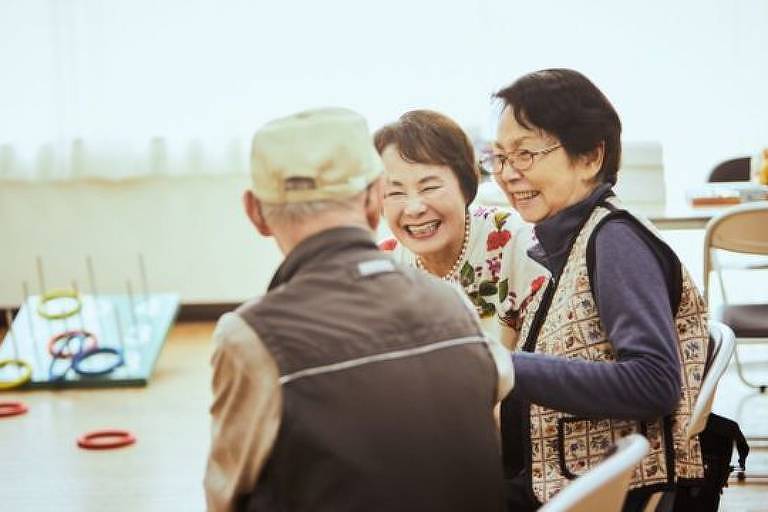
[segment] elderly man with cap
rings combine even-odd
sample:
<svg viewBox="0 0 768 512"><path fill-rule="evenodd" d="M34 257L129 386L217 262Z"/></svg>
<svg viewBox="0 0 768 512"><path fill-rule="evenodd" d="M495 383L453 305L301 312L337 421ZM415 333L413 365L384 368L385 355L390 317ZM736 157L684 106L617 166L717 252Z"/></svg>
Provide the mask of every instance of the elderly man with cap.
<svg viewBox="0 0 768 512"><path fill-rule="evenodd" d="M402 267L376 248L372 230L378 226L381 164L364 119L348 109L320 109L272 121L255 134L252 147L253 189L244 193L245 211L261 235L274 237L285 258L273 277L267 294L221 317L214 334L212 428L212 443L204 482L209 510L320 511L500 511L503 505L501 461L492 407L512 386L510 359L484 340L474 309L459 290L414 268Z"/></svg>

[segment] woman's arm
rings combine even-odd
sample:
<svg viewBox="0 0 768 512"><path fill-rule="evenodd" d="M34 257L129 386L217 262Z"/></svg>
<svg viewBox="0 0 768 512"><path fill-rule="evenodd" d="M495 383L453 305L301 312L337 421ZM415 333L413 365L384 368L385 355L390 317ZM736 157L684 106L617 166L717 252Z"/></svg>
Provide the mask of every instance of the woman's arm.
<svg viewBox="0 0 768 512"><path fill-rule="evenodd" d="M677 407L680 395L681 377L677 344L677 334L671 309L663 265L669 269L672 262L660 262L649 242L628 223L619 220L609 222L598 232L595 242L594 294L601 320L617 356L617 362L595 362L517 352L513 356L516 378L515 394L531 402L579 416L643 420L667 415Z"/></svg>

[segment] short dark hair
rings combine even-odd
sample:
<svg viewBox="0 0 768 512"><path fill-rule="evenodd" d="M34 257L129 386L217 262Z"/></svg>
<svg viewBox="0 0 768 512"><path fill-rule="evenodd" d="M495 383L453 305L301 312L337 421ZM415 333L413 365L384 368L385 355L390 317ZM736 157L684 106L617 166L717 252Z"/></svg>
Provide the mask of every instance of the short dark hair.
<svg viewBox="0 0 768 512"><path fill-rule="evenodd" d="M514 116L518 123L528 129L537 128L556 137L571 159L589 153L604 143L604 157L597 179L603 182L616 183L621 154L621 124L618 114L606 96L587 78L579 72L569 69L546 69L527 74L494 94L494 98L502 99L506 107L512 108Z"/></svg>
<svg viewBox="0 0 768 512"><path fill-rule="evenodd" d="M374 135L374 144L380 155L389 144L394 144L404 160L416 163L448 166L456 177L467 205L473 201L477 193L479 181L479 167L475 159L473 146L469 138L459 125L447 116L431 110L413 110L404 114L396 121L377 130Z"/></svg>

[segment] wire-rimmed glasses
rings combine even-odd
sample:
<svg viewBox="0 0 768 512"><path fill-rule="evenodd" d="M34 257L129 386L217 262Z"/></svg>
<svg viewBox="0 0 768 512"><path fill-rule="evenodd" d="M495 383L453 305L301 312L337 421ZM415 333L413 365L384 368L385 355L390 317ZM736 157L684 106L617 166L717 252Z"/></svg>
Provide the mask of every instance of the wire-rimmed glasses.
<svg viewBox="0 0 768 512"><path fill-rule="evenodd" d="M504 154L501 153L489 154L483 157L480 162L481 168L486 172L490 174L500 174L503 170L504 166L508 164L517 171L523 172L529 170L533 165L535 161L535 157L544 156L563 146L559 143L552 146L539 150L520 150Z"/></svg>

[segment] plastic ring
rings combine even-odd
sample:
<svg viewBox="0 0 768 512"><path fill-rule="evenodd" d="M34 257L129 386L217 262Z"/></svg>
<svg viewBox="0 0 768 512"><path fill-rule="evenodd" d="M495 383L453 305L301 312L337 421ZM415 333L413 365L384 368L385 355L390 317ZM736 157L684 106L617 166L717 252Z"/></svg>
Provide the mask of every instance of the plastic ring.
<svg viewBox="0 0 768 512"><path fill-rule="evenodd" d="M48 373L48 378L49 382L59 382L65 380L65 378L72 366L71 362L67 363L68 364L62 372L58 374L54 374L55 365L60 361L65 361L61 358L51 357Z"/></svg>
<svg viewBox="0 0 768 512"><path fill-rule="evenodd" d="M81 310L82 304L80 297L76 291L72 289L51 289L42 294L40 301L37 307L38 314L42 317L51 320L62 319L73 315L77 313ZM75 305L71 309L57 313L49 313L46 308L46 304L51 301L64 298L75 299Z"/></svg>
<svg viewBox="0 0 768 512"><path fill-rule="evenodd" d="M76 353L69 349L70 342L78 337L82 338L86 341L90 341L90 345L83 349L83 342L81 342L81 350L78 350L77 353L93 349L98 346L98 342L96 336L91 332L83 330L69 330L52 336L48 342L47 347L49 353L53 358L60 359L65 359L72 358ZM56 343L63 339L67 339L60 350L56 350Z"/></svg>
<svg viewBox="0 0 768 512"><path fill-rule="evenodd" d="M18 415L26 413L28 409L26 405L22 402L18 401L0 401L0 417L6 417Z"/></svg>
<svg viewBox="0 0 768 512"><path fill-rule="evenodd" d="M87 376L99 376L108 374L118 367L124 364L122 352L118 349L110 347L99 347L77 353L73 358L71 368L80 375ZM103 368L96 370L87 370L80 368L80 364L87 359L98 354L112 354L117 356L117 360L112 364L108 365Z"/></svg>
<svg viewBox="0 0 768 512"><path fill-rule="evenodd" d="M21 376L15 379L7 381L0 381L0 389L9 389L22 386L30 380L33 372L31 366L26 361L15 359L4 359L0 361L0 368L7 366L13 365L24 370Z"/></svg>
<svg viewBox="0 0 768 512"><path fill-rule="evenodd" d="M94 449L92 450L119 448L135 443L136 439L134 435L128 431L117 429L105 429L103 430L98 430L86 433L77 439L78 446L85 449Z"/></svg>

